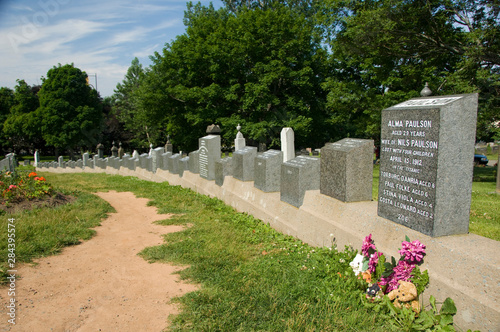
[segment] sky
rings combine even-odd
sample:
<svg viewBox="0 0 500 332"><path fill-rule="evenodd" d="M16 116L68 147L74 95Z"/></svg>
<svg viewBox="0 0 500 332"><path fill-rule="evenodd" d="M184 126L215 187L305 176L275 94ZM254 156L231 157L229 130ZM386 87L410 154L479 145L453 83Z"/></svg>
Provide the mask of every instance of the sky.
<svg viewBox="0 0 500 332"><path fill-rule="evenodd" d="M12 0L0 0L0 87L14 88L17 84L16 80L23 79L30 85L42 84L41 78L46 76L48 70L57 65L72 64L89 75L90 84L99 91L101 97L111 96L117 84L121 82L135 56L145 68L151 64L149 57L156 51L161 52L165 45L184 33L183 17L187 1L169 0L30 0L23 1ZM222 0L199 0L204 6L212 2L216 9L222 6Z"/></svg>

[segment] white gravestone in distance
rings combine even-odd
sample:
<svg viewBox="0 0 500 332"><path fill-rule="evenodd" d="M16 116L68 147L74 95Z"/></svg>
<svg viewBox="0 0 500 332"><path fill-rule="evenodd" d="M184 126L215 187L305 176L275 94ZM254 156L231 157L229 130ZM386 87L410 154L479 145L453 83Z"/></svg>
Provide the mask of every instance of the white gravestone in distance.
<svg viewBox="0 0 500 332"><path fill-rule="evenodd" d="M283 153L283 162L287 162L287 161L295 158L294 134L294 132L292 128L288 127L282 129L281 134L281 150Z"/></svg>

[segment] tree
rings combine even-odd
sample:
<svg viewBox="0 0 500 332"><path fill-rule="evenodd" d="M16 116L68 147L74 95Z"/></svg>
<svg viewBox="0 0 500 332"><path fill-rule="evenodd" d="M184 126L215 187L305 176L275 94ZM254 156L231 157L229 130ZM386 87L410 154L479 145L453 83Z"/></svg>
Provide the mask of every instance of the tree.
<svg viewBox="0 0 500 332"><path fill-rule="evenodd" d="M491 136L492 133L481 127L499 120L499 56L500 52L498 35L500 35L498 1L448 0L431 0L351 1L325 0L317 17L325 32L324 36L329 42L332 52L331 60L334 71L324 87L329 91L328 108L332 113L331 122L354 125L353 132L366 135L377 135L380 109L417 95L425 82L429 82L436 95L480 92L478 128L478 137ZM349 104L355 105L353 110Z"/></svg>
<svg viewBox="0 0 500 332"><path fill-rule="evenodd" d="M167 45L162 54L154 54L152 68L147 74L139 97L141 106L156 123L162 123L174 140L174 144L179 145L184 149L196 148L198 137L205 132L206 126L216 122L224 127L223 137L229 145L234 138L237 124L241 123L245 137L256 142L264 142L271 146L278 144L281 127L290 126L295 129L298 145L314 145L324 140L321 117L323 94L320 85L323 79L322 60L326 59L326 53L321 47L320 40L314 37L314 25L301 14L283 6L276 6L272 9L242 9L235 14L225 9L215 10L211 7L189 5L185 15L186 33Z"/></svg>
<svg viewBox="0 0 500 332"><path fill-rule="evenodd" d="M112 107L113 111L110 115L110 119L116 117L122 124L122 129L135 134L129 138L131 144L137 147L149 147L150 143L158 141L160 136L161 128L155 124L139 103L138 91L143 82L146 73L136 56L132 62L122 83L117 84L112 100ZM115 140L121 140L117 136Z"/></svg>
<svg viewBox="0 0 500 332"><path fill-rule="evenodd" d="M14 92L10 89L5 87L1 87L0 90L0 145L2 148L2 154L6 154L4 153L9 144L9 143L3 131L5 121L10 113L11 108L14 103Z"/></svg>
<svg viewBox="0 0 500 332"><path fill-rule="evenodd" d="M8 138L12 146L15 150L26 149L30 149L42 147L44 143L40 136L40 128L37 122L35 113L39 106L39 100L37 94L39 90L38 86L31 87L23 80L18 80L13 97L13 102L8 115L3 126L3 132Z"/></svg>
<svg viewBox="0 0 500 332"><path fill-rule="evenodd" d="M75 149L84 147L88 148L96 146L102 127L102 107L98 93L87 84L87 74L69 64L63 66L59 64L48 71L47 78L43 79L42 87L39 93L40 107L37 111L38 117L41 124L42 134L48 145L58 148L67 149L71 152Z"/></svg>

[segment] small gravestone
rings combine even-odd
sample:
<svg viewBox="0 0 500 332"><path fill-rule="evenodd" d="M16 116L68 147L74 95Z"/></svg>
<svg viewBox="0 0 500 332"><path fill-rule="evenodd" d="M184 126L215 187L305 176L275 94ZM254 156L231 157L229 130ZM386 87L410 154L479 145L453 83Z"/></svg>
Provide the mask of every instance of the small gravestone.
<svg viewBox="0 0 500 332"><path fill-rule="evenodd" d="M179 161L179 175L182 177L185 171L189 170L189 156L183 156Z"/></svg>
<svg viewBox="0 0 500 332"><path fill-rule="evenodd" d="M173 153L173 146L170 140L170 135L167 135L167 141L165 145L165 152L168 152Z"/></svg>
<svg viewBox="0 0 500 332"><path fill-rule="evenodd" d="M209 135L220 135L221 131L220 127L217 125L214 124L207 126L206 133Z"/></svg>
<svg viewBox="0 0 500 332"><path fill-rule="evenodd" d="M215 162L221 159L221 140L220 136L216 135L208 135L199 139L199 172L201 177L210 180L215 180Z"/></svg>
<svg viewBox="0 0 500 332"><path fill-rule="evenodd" d="M180 174L180 171L179 162L182 157L182 155L178 153L176 153L168 158L168 168L170 173L175 174Z"/></svg>
<svg viewBox="0 0 500 332"><path fill-rule="evenodd" d="M162 169L163 160L161 155L164 153L164 148L162 147L158 147L152 150L152 172L156 173L157 168L158 169Z"/></svg>
<svg viewBox="0 0 500 332"><path fill-rule="evenodd" d="M38 150L36 150L34 154L34 167L37 167L39 162L40 162L40 155Z"/></svg>
<svg viewBox="0 0 500 332"><path fill-rule="evenodd" d="M59 167L63 167L64 158L63 156L59 156L58 159Z"/></svg>
<svg viewBox="0 0 500 332"><path fill-rule="evenodd" d="M30 164L30 160L24 160L23 163L24 166L29 166Z"/></svg>
<svg viewBox="0 0 500 332"><path fill-rule="evenodd" d="M334 143L327 144L321 149L322 153L320 175L320 193L337 199L344 202L365 201L372 199L373 169L373 152L374 140L346 138Z"/></svg>
<svg viewBox="0 0 500 332"><path fill-rule="evenodd" d="M99 143L96 148L97 150L98 159L99 158L104 158L104 148L103 144Z"/></svg>
<svg viewBox="0 0 500 332"><path fill-rule="evenodd" d="M265 192L275 192L280 191L281 166L283 158L282 152L278 150L268 150L268 151L258 154L255 159L254 164L254 186L259 189Z"/></svg>
<svg viewBox="0 0 500 332"><path fill-rule="evenodd" d="M283 153L283 162L296 158L295 157L294 133L294 132L292 128L288 127L282 129L281 134L281 150Z"/></svg>
<svg viewBox="0 0 500 332"><path fill-rule="evenodd" d="M71 160L68 162L68 166L73 169L74 169L76 165L75 161Z"/></svg>
<svg viewBox="0 0 500 332"><path fill-rule="evenodd" d="M199 174L199 150L197 150L189 153L189 170L190 172L195 174Z"/></svg>
<svg viewBox="0 0 500 332"><path fill-rule="evenodd" d="M88 167L92 169L94 168L94 160L92 159L91 158L88 162L87 168Z"/></svg>
<svg viewBox="0 0 500 332"><path fill-rule="evenodd" d="M168 171L169 169L169 159L172 155L172 153L170 152L165 152L161 154L162 162L161 169L164 170Z"/></svg>
<svg viewBox="0 0 500 332"><path fill-rule="evenodd" d="M235 160L231 157L227 157L227 158L220 159L215 162L215 182L218 186L222 186L223 185L225 176L230 176L232 172L232 162Z"/></svg>
<svg viewBox="0 0 500 332"><path fill-rule="evenodd" d="M233 153L232 165L233 169L232 172L232 176L237 179L243 181L254 181L254 170L255 162L254 160L257 155L257 148L248 146L247 147L243 147Z"/></svg>
<svg viewBox="0 0 500 332"><path fill-rule="evenodd" d="M82 156L82 163L84 167L89 166L89 162L90 156L88 152L85 152Z"/></svg>
<svg viewBox="0 0 500 332"><path fill-rule="evenodd" d="M146 158L149 156L148 153L144 153L139 155L139 160L140 164L139 162L141 168L146 170L147 168L147 162Z"/></svg>
<svg viewBox="0 0 500 332"><path fill-rule="evenodd" d="M123 158L124 153L125 153L121 142L119 142L118 157L118 158L122 159L120 158Z"/></svg>
<svg viewBox="0 0 500 332"><path fill-rule="evenodd" d="M134 159L138 159L140 155L137 150L134 150L132 154L132 158Z"/></svg>
<svg viewBox="0 0 500 332"><path fill-rule="evenodd" d="M83 166L83 161L80 159L76 161L75 166L79 168L82 168Z"/></svg>
<svg viewBox="0 0 500 332"><path fill-rule="evenodd" d="M145 162L146 168L145 168L148 172L152 172L152 156L148 155L145 158Z"/></svg>
<svg viewBox="0 0 500 332"><path fill-rule="evenodd" d="M378 207L378 215L430 236L441 236L468 233L472 185L474 149L478 98L477 94L415 98L391 107L382 111L380 173Z"/></svg>
<svg viewBox="0 0 500 332"><path fill-rule="evenodd" d="M116 158L117 156L118 158L118 148L116 146L114 141L112 142L111 155Z"/></svg>
<svg viewBox="0 0 500 332"><path fill-rule="evenodd" d="M235 141L234 140L235 146L235 151L237 151L245 147L246 146L246 142L244 137L242 133L240 132L241 128L242 127L238 124L239 125L235 128L237 129L237 133Z"/></svg>
<svg viewBox="0 0 500 332"><path fill-rule="evenodd" d="M281 169L281 183L280 196L281 200L296 207L300 207L303 203L306 190L317 190L320 186L320 160L317 158L305 156L299 156L295 158L283 163Z"/></svg>

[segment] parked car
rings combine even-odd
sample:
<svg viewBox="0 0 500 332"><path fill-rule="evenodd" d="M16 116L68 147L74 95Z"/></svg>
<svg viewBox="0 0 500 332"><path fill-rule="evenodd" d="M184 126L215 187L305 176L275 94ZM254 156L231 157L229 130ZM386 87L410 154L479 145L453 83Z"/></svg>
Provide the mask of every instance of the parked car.
<svg viewBox="0 0 500 332"><path fill-rule="evenodd" d="M474 159L474 164L475 166L482 165L487 165L489 160L488 159L485 155L481 154L475 154Z"/></svg>

